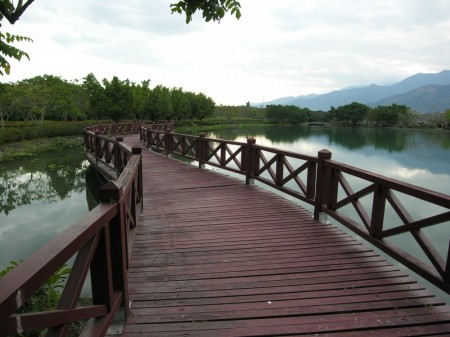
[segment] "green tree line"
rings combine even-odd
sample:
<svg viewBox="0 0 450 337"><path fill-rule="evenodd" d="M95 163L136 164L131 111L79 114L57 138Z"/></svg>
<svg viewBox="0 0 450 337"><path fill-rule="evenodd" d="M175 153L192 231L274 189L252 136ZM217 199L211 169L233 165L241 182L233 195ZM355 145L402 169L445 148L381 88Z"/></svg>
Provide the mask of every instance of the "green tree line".
<svg viewBox="0 0 450 337"><path fill-rule="evenodd" d="M311 110L307 108L301 108L297 106L293 105L266 105L266 116L270 121L277 122L284 122L296 124L297 123L302 123L306 122L311 114Z"/></svg>
<svg viewBox="0 0 450 337"><path fill-rule="evenodd" d="M328 113L327 117L331 121L337 122L341 124L345 124L358 125L363 123L378 126L411 126L414 122L414 115L410 108L405 105L393 104L389 106L379 106L372 108L364 104L357 102L353 102L349 104L340 106L336 108L332 107Z"/></svg>
<svg viewBox="0 0 450 337"><path fill-rule="evenodd" d="M215 102L204 94L185 91L180 88L168 88L162 85L151 88L149 80L136 84L128 80L121 80L115 76L110 80L104 79L100 81L91 73L81 80L69 81L56 76L48 75L38 76L13 83L0 84L0 120L2 128L5 121L32 121L36 127L40 127L47 120L55 121L96 120L100 119L117 121L124 120L165 120L197 119L201 120L211 115L214 110Z"/></svg>
<svg viewBox="0 0 450 337"><path fill-rule="evenodd" d="M427 125L433 127L447 127L450 123L450 109L443 113L422 115L415 112L405 105L397 104L373 107L357 102L354 102L337 107L331 107L329 111L315 111L293 105L268 105L262 108L250 107L249 103L245 106L219 106L215 108L213 118L234 121L250 118L268 121L274 123L286 123L295 124L299 123L324 122L346 125L369 125L381 127L395 126L408 127L414 127L422 125Z"/></svg>

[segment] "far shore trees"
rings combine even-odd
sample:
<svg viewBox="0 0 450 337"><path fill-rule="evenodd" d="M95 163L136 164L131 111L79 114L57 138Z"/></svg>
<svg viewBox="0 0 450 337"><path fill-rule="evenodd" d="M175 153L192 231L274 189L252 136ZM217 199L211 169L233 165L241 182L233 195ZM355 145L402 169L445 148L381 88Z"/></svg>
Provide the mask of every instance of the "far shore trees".
<svg viewBox="0 0 450 337"><path fill-rule="evenodd" d="M126 80L122 80L115 76L110 80L106 79L100 81L91 73L86 76L81 83L68 81L56 76L50 75L37 76L14 83L0 84L0 116L1 126L6 121L33 121L36 127L40 127L46 120L66 121L71 120L96 120L100 119L118 121L125 120L168 120L197 119L201 120L213 114L215 103L211 98L202 93L184 92L181 87L171 89L161 85L151 89L149 79L138 84Z"/></svg>
<svg viewBox="0 0 450 337"><path fill-rule="evenodd" d="M307 108L301 108L297 106L293 105L266 105L266 118L271 121L278 122L286 122L295 124L298 123L303 123L307 121L308 117L311 112L311 110Z"/></svg>
<svg viewBox="0 0 450 337"><path fill-rule="evenodd" d="M447 109L444 114L446 122L446 125L444 126L448 127L450 124L450 109Z"/></svg>
<svg viewBox="0 0 450 337"><path fill-rule="evenodd" d="M406 105L393 104L389 106L378 106L370 110L368 116L370 122L377 126L392 126L401 125L406 126L410 123L411 115L409 109Z"/></svg>
<svg viewBox="0 0 450 337"><path fill-rule="evenodd" d="M357 125L363 122L366 118L370 108L366 105L361 103L355 102L350 103L352 104L343 105L336 108L332 107L330 111L330 115L339 122L345 124L347 123L353 125Z"/></svg>

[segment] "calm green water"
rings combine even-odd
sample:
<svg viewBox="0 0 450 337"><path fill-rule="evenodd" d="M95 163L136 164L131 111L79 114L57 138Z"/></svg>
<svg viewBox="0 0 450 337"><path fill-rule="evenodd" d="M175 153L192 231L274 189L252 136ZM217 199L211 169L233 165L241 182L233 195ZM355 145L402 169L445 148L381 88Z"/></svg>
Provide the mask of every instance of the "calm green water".
<svg viewBox="0 0 450 337"><path fill-rule="evenodd" d="M84 159L83 147L78 147L54 151L10 161L0 161L0 270L4 269L10 260L18 260L26 258L60 232L88 212L88 206L86 188L87 163Z"/></svg>
<svg viewBox="0 0 450 337"><path fill-rule="evenodd" d="M240 141L245 142L247 137L255 137L257 144L279 148L295 152L316 156L321 149L327 149L332 152L332 159L396 179L444 193L450 195L450 132L441 130L372 129L366 128L334 127L280 126L278 127L238 128L215 131L208 134L209 137Z"/></svg>

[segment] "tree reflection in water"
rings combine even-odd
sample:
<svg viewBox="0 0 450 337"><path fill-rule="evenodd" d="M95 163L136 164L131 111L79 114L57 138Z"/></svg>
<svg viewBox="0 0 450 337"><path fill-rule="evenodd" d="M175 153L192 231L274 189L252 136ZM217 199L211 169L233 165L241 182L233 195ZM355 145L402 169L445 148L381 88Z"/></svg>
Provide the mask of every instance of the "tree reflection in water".
<svg viewBox="0 0 450 337"><path fill-rule="evenodd" d="M96 174L85 159L83 146L60 149L10 161L0 161L0 270L11 260L19 261L28 257L53 237L78 220L97 204L96 198L98 185Z"/></svg>
<svg viewBox="0 0 450 337"><path fill-rule="evenodd" d="M42 153L38 155L10 161L4 161L0 162L0 213L4 213L7 215L13 210L20 206L27 205L34 201L40 200L44 200L50 203L67 198L71 192L82 192L85 188L85 172L88 165L85 161L82 148L77 147Z"/></svg>

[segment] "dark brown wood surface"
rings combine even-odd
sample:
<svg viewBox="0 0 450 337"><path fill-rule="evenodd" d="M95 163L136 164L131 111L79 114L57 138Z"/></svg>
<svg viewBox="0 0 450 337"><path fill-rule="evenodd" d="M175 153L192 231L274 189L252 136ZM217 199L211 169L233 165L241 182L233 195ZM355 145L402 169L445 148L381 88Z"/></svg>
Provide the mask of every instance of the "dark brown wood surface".
<svg viewBox="0 0 450 337"><path fill-rule="evenodd" d="M315 221L310 213L282 197L256 186L247 186L244 182L148 151L143 149L144 211L137 228L132 255L129 282L131 309L122 336L285 336L450 336L450 307L408 276L406 272L388 262L366 245L332 226ZM138 143L137 136L127 136L124 141L132 147Z"/></svg>

